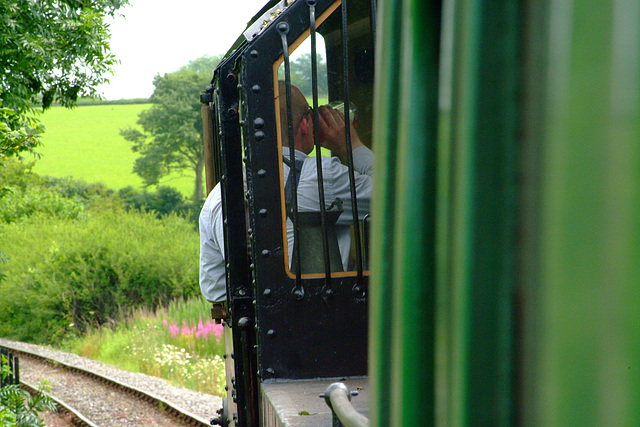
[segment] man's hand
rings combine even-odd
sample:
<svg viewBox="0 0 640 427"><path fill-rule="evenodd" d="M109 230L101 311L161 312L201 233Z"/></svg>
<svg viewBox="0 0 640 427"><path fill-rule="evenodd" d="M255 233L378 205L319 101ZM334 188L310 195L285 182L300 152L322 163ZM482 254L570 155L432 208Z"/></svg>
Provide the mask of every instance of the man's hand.
<svg viewBox="0 0 640 427"><path fill-rule="evenodd" d="M318 108L319 122L318 133L322 146L329 149L344 162L347 157L346 137L344 115L339 111L329 106L322 106ZM351 146L352 150L363 145L354 126L351 123L350 128Z"/></svg>

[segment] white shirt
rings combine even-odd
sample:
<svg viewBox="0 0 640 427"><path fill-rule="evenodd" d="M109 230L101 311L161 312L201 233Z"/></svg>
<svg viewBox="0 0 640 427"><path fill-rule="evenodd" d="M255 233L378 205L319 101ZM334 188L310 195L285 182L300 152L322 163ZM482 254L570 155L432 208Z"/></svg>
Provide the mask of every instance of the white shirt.
<svg viewBox="0 0 640 427"><path fill-rule="evenodd" d="M224 253L224 236L221 191L219 182L209 194L201 211L199 219L200 239L200 265L199 280L202 293L207 300L213 302L218 302L226 300L226 279Z"/></svg>
<svg viewBox="0 0 640 427"><path fill-rule="evenodd" d="M207 198L199 217L200 239L200 285L202 293L208 301L217 302L226 300L226 281L224 251L224 235L220 184L217 184ZM348 168L336 157L331 158L322 156L322 163L326 208L338 197L343 201L343 211L336 224L338 242L344 269L347 270L351 240L350 226L353 222L353 215ZM353 150L354 170L359 219L362 220L370 211L370 203L373 185L373 152L363 145ZM296 150L295 154L297 159L304 160L298 182L298 211L319 211L318 185L316 159ZM293 250L293 227L291 221L287 219L288 249L290 263ZM286 182L290 168L283 163L284 181ZM283 147L283 156L288 159L290 154L288 147Z"/></svg>
<svg viewBox="0 0 640 427"><path fill-rule="evenodd" d="M348 168L336 157L328 157L322 156L323 183L326 209L339 197L343 203L343 212L338 219L336 226L337 237L344 270L347 271L351 242L351 232L350 227L353 223L353 207L351 203L351 194ZM359 219L362 220L370 211L370 203L373 186L373 153L369 148L362 146L352 150L353 157L355 181ZM298 181L297 199L299 212L312 211L319 211L319 203L317 169L317 162L315 156L309 156L297 150L295 154L297 160L303 160L303 164ZM289 265L292 259L294 238L293 227L291 220L287 219ZM283 168L285 183L287 179L290 169L288 165L284 164ZM288 160L290 155L289 147L283 147L283 156Z"/></svg>

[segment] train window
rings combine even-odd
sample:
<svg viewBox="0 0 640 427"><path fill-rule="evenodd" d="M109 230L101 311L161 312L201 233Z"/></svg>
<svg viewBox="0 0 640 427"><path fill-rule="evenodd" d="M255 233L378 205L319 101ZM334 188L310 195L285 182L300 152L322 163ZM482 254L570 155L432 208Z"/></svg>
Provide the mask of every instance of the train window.
<svg viewBox="0 0 640 427"><path fill-rule="evenodd" d="M350 100L353 90L340 74L344 70L342 51L348 48L342 36L343 28L335 23L340 22L340 2L336 2L305 32L291 46L283 45L283 54L273 65L276 120L278 132L278 149L281 160L281 187L285 256L285 269L288 275L307 277L354 275L367 271L368 217L372 187L372 156L366 141L370 136L370 125L361 127L360 113L355 102ZM363 107L370 112L371 99L354 93L356 99L366 101ZM372 85L373 79L364 77ZM335 84L336 80L346 84ZM357 86L355 92L363 89ZM366 71L372 73L372 67Z"/></svg>

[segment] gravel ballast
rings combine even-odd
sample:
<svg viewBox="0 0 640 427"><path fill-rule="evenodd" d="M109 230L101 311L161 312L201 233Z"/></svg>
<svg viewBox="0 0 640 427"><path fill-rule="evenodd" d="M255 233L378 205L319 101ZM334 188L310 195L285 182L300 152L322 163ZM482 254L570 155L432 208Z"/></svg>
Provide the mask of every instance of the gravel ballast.
<svg viewBox="0 0 640 427"><path fill-rule="evenodd" d="M216 410L222 406L221 397L197 392L187 389L174 386L167 381L153 376L125 371L106 364L72 354L51 349L47 347L19 342L0 338L0 345L5 345L55 359L63 363L90 370L141 390L149 392L181 409L207 420L216 415Z"/></svg>

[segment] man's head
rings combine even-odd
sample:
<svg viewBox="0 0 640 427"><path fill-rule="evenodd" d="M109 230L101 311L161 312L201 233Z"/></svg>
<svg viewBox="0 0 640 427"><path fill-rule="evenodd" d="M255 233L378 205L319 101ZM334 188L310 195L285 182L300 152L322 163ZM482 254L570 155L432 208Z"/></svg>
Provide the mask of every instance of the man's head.
<svg viewBox="0 0 640 427"><path fill-rule="evenodd" d="M313 138L313 115L306 99L299 89L291 84L292 120L293 128L294 148L308 155L312 150L314 145ZM283 146L289 146L286 86L285 82L279 80L279 96L280 120L282 135L282 142Z"/></svg>

